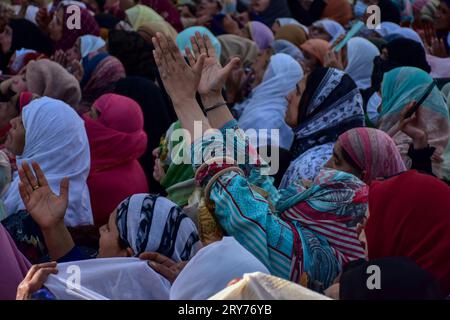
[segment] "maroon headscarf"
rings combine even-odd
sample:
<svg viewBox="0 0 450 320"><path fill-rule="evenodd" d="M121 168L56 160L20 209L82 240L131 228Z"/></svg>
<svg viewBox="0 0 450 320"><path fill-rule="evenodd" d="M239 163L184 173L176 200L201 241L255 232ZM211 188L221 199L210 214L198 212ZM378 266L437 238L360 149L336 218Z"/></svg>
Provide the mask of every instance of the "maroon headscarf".
<svg viewBox="0 0 450 320"><path fill-rule="evenodd" d="M60 8L64 8L63 29L63 34L60 40L54 43L55 50L67 50L73 47L78 37L88 34L98 36L100 35L100 29L93 15L86 9L80 8L81 17L80 18L80 29L68 29L66 22L72 13L67 13L66 6L62 6L57 10L60 10Z"/></svg>

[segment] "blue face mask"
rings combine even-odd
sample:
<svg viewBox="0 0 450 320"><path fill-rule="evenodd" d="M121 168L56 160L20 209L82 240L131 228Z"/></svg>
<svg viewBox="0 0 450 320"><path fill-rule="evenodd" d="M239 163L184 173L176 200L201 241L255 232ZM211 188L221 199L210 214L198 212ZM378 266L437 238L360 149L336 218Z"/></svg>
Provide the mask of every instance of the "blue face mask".
<svg viewBox="0 0 450 320"><path fill-rule="evenodd" d="M356 18L359 18L365 15L368 7L368 5L363 2L359 0L358 0L354 6L354 13Z"/></svg>

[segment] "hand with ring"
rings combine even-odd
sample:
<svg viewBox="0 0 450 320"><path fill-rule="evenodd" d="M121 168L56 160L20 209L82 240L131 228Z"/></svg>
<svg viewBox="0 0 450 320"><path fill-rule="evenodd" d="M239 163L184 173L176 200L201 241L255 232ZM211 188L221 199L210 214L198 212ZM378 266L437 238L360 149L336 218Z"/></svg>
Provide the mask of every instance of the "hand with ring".
<svg viewBox="0 0 450 320"><path fill-rule="evenodd" d="M38 163L32 161L32 169L26 161L24 161L18 171L20 180L19 185L19 192L27 211L41 228L42 229L47 229L52 228L63 222L68 203L69 182L68 178L64 178L60 184L60 194L59 196L54 193L50 187L45 176Z"/></svg>

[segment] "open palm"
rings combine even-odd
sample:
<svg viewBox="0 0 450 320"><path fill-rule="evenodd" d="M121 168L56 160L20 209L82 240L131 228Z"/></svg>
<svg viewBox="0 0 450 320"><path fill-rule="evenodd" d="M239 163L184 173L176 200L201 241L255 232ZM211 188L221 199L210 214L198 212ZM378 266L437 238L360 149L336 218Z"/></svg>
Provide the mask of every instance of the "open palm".
<svg viewBox="0 0 450 320"><path fill-rule="evenodd" d="M19 185L19 191L26 209L38 225L42 228L49 228L54 226L63 221L68 204L68 195L69 181L66 177L61 181L60 190L60 195L58 196L53 192L49 186L45 176L40 167L36 162L31 162L36 175L35 176L27 162L24 161L19 171L20 182Z"/></svg>
<svg viewBox="0 0 450 320"><path fill-rule="evenodd" d="M203 65L201 77L198 88L198 92L203 96L207 95L220 94L231 72L239 63L239 58L234 58L224 67L222 67L217 58L215 50L207 34L202 36L198 31L194 37L191 37L191 44L194 52L192 53L190 49L186 47L186 53L190 65L195 65L197 58L203 54L208 55Z"/></svg>

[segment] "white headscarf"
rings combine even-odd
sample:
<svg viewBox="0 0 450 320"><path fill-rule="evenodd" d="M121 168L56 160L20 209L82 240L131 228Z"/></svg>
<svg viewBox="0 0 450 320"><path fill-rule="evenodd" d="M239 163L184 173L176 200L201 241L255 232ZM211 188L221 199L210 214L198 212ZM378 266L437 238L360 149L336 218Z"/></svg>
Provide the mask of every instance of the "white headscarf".
<svg viewBox="0 0 450 320"><path fill-rule="evenodd" d="M291 91L293 91L298 81L302 79L304 74L300 64L287 54L279 53L271 57L271 61L265 73L261 84L254 88L249 98L245 101L234 108L243 112L239 118L239 125L242 130L253 129L268 129L268 134L270 134L270 129L279 129L279 145L276 140L269 143L288 150L292 144L293 138L293 130L285 123L285 117L287 106L287 102L286 98ZM267 145L267 141L260 141L257 146L262 146ZM258 138L265 140L261 135Z"/></svg>
<svg viewBox="0 0 450 320"><path fill-rule="evenodd" d="M98 51L98 50L106 45L105 41L101 38L97 36L89 35L85 35L80 37L80 48L81 56L82 58L86 57L90 53Z"/></svg>
<svg viewBox="0 0 450 320"><path fill-rule="evenodd" d="M418 33L411 29L412 28L407 28L403 27L399 29L392 33L394 35L398 35L404 38L406 38L415 41L419 43L424 47L423 41L422 40L418 34Z"/></svg>
<svg viewBox="0 0 450 320"><path fill-rule="evenodd" d="M348 63L345 72L349 74L356 84L359 89L368 89L371 85L371 77L373 69L373 61L376 56L380 55L379 49L373 44L369 41L363 38L359 37L355 37L350 39L347 45L348 59Z"/></svg>
<svg viewBox="0 0 450 320"><path fill-rule="evenodd" d="M58 274L54 275L50 275L44 285L59 300L168 300L171 283L148 266L148 261L141 260L137 258L102 258L100 259L93 259L63 263L57 264ZM75 277L78 273L80 276L80 282L75 281Z"/></svg>
<svg viewBox="0 0 450 320"><path fill-rule="evenodd" d="M88 140L84 126L84 122L70 106L59 100L43 97L33 101L23 108L22 115L22 121L25 128L25 145L23 154L17 157L17 164L20 165L24 160L30 163L32 159L39 164L43 171L53 192L59 194L61 180L65 177L70 178L69 195L69 203L64 220L67 226L73 226L93 223L89 193L86 181L90 168L90 153ZM15 172L10 186L3 198L7 215L13 214L25 208L18 190L19 175Z"/></svg>
<svg viewBox="0 0 450 320"><path fill-rule="evenodd" d="M325 28L326 32L333 38L329 41L331 45L335 42L338 37L344 34L345 34L345 30L341 24L333 20L329 19L323 19L313 23L313 26Z"/></svg>
<svg viewBox="0 0 450 320"><path fill-rule="evenodd" d="M170 300L203 300L208 298L225 288L230 281L241 277L246 273L257 272L257 271L270 274L266 267L255 257L250 253L232 237L224 237L221 241L215 242L205 247L198 252L185 267L174 282L170 291Z"/></svg>
<svg viewBox="0 0 450 320"><path fill-rule="evenodd" d="M395 23L391 22L381 22L379 26L374 30L383 37L385 37L398 31L402 28L401 26Z"/></svg>

